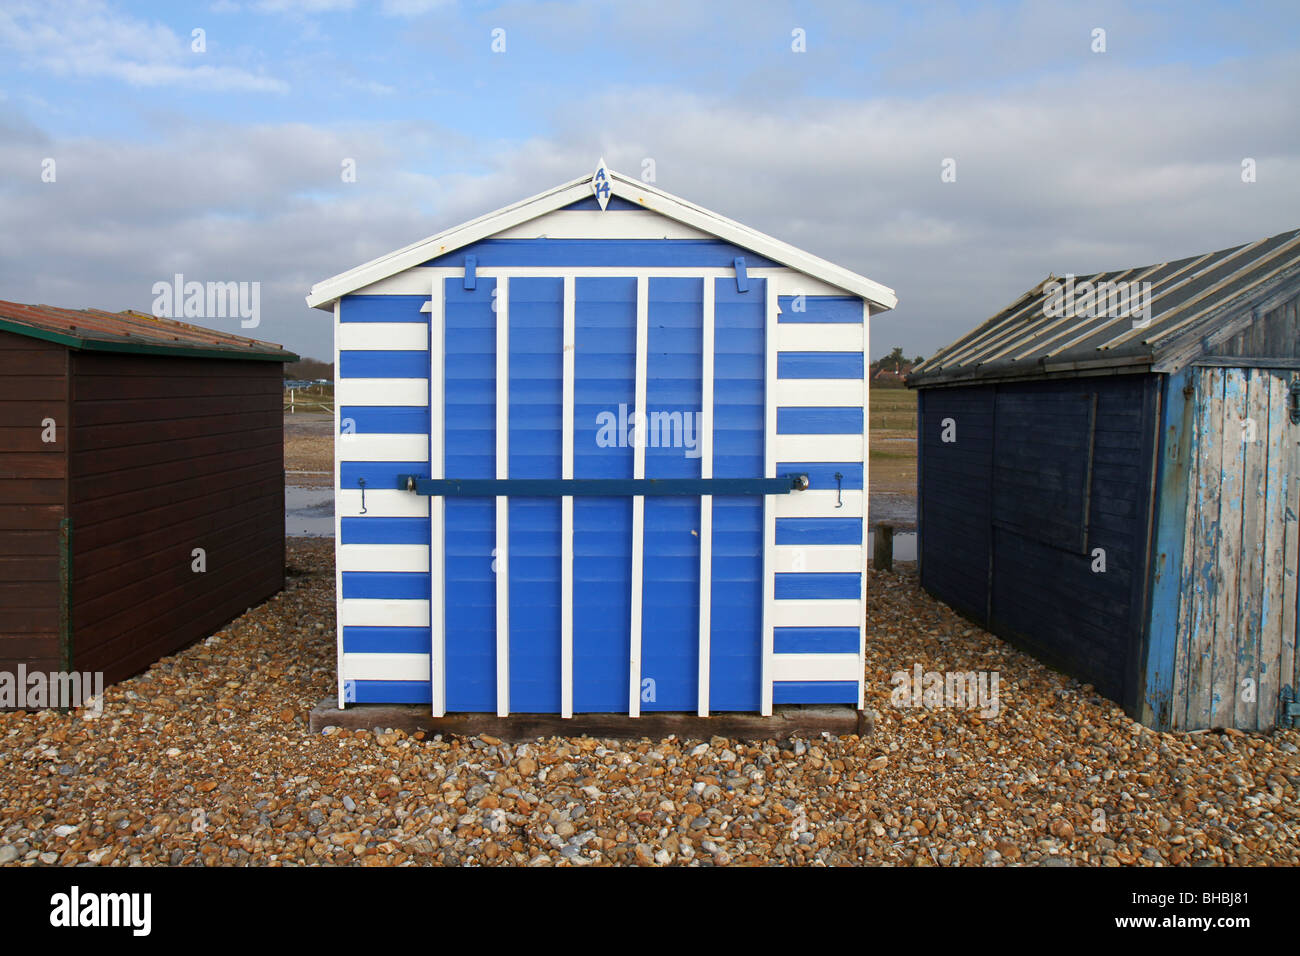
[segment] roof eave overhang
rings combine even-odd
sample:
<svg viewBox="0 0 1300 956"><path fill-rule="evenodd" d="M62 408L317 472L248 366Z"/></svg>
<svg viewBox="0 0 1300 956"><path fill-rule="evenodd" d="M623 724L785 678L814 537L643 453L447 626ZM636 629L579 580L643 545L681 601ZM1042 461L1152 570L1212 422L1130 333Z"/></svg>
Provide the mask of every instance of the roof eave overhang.
<svg viewBox="0 0 1300 956"><path fill-rule="evenodd" d="M79 351L95 351L180 357L198 357L287 362L299 361L299 356L290 352L245 351L214 346L210 348L199 346L173 346L144 342L122 341L108 341L81 337L33 327L20 322L14 322L0 318L0 330L61 345Z"/></svg>
<svg viewBox="0 0 1300 956"><path fill-rule="evenodd" d="M1028 364L1022 367L980 368L958 368L948 372L940 370L920 376L909 376L905 381L907 388L920 389L935 387L988 384L999 382L1123 374L1138 374L1153 371L1153 357L1148 354L1126 357L1110 357L1094 360Z"/></svg>
<svg viewBox="0 0 1300 956"><path fill-rule="evenodd" d="M788 267L828 283L868 301L873 314L895 308L898 298L892 289L640 181L610 170L611 193L639 206L761 254ZM591 189L589 177L572 181L376 259L314 285L306 300L312 308L330 309L338 298L381 280L590 196Z"/></svg>

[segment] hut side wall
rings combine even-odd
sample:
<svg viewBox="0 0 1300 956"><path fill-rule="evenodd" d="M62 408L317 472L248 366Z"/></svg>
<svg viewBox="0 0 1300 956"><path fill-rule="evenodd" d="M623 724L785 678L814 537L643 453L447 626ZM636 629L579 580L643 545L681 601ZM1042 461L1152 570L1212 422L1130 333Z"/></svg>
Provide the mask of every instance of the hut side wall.
<svg viewBox="0 0 1300 956"><path fill-rule="evenodd" d="M992 631L1131 708L1136 705L1147 543L1149 531L1156 380L1148 376L1119 376L927 390L923 393L921 432L922 583L929 591ZM945 418L951 420L953 441L944 441Z"/></svg>
<svg viewBox="0 0 1300 956"><path fill-rule="evenodd" d="M157 659L205 636L282 588L284 555L282 365L274 362L81 353L73 354L71 489L73 572L73 665L79 670L102 670L109 682L129 677ZM205 551L206 571L193 570L193 550Z"/></svg>
<svg viewBox="0 0 1300 956"><path fill-rule="evenodd" d="M0 671L13 672L19 662L34 670L61 670L64 665L62 622L64 618L60 523L66 516L68 425L68 352L59 345L0 331ZM52 436L41 423L52 418L54 428Z"/></svg>
<svg viewBox="0 0 1300 956"><path fill-rule="evenodd" d="M1172 698L1168 723L1173 729L1191 730L1222 726L1266 730L1277 723L1279 693L1284 686L1297 686L1297 581L1299 560L1297 487L1300 482L1300 426L1289 423L1289 371L1251 368L1196 368L1189 374L1195 387L1188 500L1184 515L1176 516L1183 529L1183 548L1178 585L1176 642L1163 641L1165 656L1173 649Z"/></svg>
<svg viewBox="0 0 1300 956"><path fill-rule="evenodd" d="M1300 291L1295 296L1269 311L1236 335L1209 351L1207 355L1219 357L1290 359L1300 360Z"/></svg>

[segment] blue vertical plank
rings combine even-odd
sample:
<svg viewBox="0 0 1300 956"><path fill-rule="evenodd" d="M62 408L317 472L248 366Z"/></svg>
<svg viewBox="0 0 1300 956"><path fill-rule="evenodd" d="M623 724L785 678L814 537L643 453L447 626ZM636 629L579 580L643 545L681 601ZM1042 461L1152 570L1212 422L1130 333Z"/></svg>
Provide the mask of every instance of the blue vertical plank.
<svg viewBox="0 0 1300 956"><path fill-rule="evenodd" d="M1183 557L1189 485L1195 450L1192 445L1194 408L1183 392L1192 382L1192 369L1186 369L1177 375L1163 377L1163 419L1160 425L1157 485L1155 548L1151 569L1151 594L1144 695L1140 705L1142 722L1164 732L1172 729L1179 608L1183 598Z"/></svg>
<svg viewBox="0 0 1300 956"><path fill-rule="evenodd" d="M631 498L576 498L574 502L573 705L575 712L626 712L629 693L631 553L632 507ZM633 477L634 450L628 439L628 417L635 403L636 279L615 278L577 278L575 285L574 475L578 478L625 479Z"/></svg>
<svg viewBox="0 0 1300 956"><path fill-rule="evenodd" d="M710 708L715 711L756 711L760 708L763 544L763 502L758 497L716 496L713 500L712 607L710 649ZM765 464L765 280L752 281L748 293L737 293L735 281L715 280L714 470L715 478L763 477Z"/></svg>
<svg viewBox="0 0 1300 956"><path fill-rule="evenodd" d="M449 498L445 501L446 686L448 711L493 713L496 709L495 516L493 499ZM456 478L495 478L495 314L491 306L495 280L480 282L475 290L465 290L459 280L444 281L446 342L445 452L446 476Z"/></svg>
<svg viewBox="0 0 1300 956"><path fill-rule="evenodd" d="M641 676L643 682L642 711L687 711L698 704L699 539L700 499L692 497L648 497L645 502ZM702 335L703 279L693 278L653 278L649 280L645 478L700 478L699 421L702 399ZM653 680L653 695L644 692L646 679Z"/></svg>
<svg viewBox="0 0 1300 956"><path fill-rule="evenodd" d="M559 498L510 497L509 502L509 583L510 605L509 646L510 711L524 713L558 713L561 707L560 537L561 529L561 503ZM509 478L562 478L563 326L563 280L556 278L512 278L509 299Z"/></svg>

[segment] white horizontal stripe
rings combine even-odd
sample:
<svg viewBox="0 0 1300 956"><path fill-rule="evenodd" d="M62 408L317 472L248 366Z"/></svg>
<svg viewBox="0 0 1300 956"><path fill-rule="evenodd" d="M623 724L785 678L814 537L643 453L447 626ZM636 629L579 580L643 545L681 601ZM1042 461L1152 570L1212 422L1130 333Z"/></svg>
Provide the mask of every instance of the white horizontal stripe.
<svg viewBox="0 0 1300 956"><path fill-rule="evenodd" d="M773 617L773 626L791 626L862 627L864 614L861 600L778 600L774 602Z"/></svg>
<svg viewBox="0 0 1300 956"><path fill-rule="evenodd" d="M776 460L790 462L859 462L863 460L863 438L858 435L786 435L778 434L774 440Z"/></svg>
<svg viewBox="0 0 1300 956"><path fill-rule="evenodd" d="M421 681L428 681L430 676L430 655L426 653L343 653L341 667L343 679L356 680Z"/></svg>
<svg viewBox="0 0 1300 956"><path fill-rule="evenodd" d="M338 435L337 444L339 461L428 461L428 436L413 434L352 434Z"/></svg>
<svg viewBox="0 0 1300 956"><path fill-rule="evenodd" d="M776 405L782 407L862 406L863 396L863 383L857 379L777 379L773 389Z"/></svg>
<svg viewBox="0 0 1300 956"><path fill-rule="evenodd" d="M338 547L338 571L423 572L429 572L429 547L424 545L392 544L346 544Z"/></svg>
<svg viewBox="0 0 1300 956"><path fill-rule="evenodd" d="M339 405L399 406L426 406L428 402L428 380L411 378L340 378L335 383L335 396Z"/></svg>
<svg viewBox="0 0 1300 956"><path fill-rule="evenodd" d="M801 517L862 517L863 492L855 490L846 490L838 493L834 490L811 490L775 496L775 514L778 518ZM836 507L837 501L842 501L842 507Z"/></svg>
<svg viewBox="0 0 1300 956"><path fill-rule="evenodd" d="M649 211L625 210L603 212L599 210L557 210L495 234L493 239L532 239L544 237L556 239L714 239L710 234Z"/></svg>
<svg viewBox="0 0 1300 956"><path fill-rule="evenodd" d="M774 547L773 568L775 572L851 572L860 573L862 568L862 548L853 546L805 545L782 545Z"/></svg>
<svg viewBox="0 0 1300 956"><path fill-rule="evenodd" d="M429 517L429 497L402 490L378 489L368 482L364 495L366 511L364 517ZM340 517L361 517L362 491L358 488L342 488L336 494L336 504Z"/></svg>
<svg viewBox="0 0 1300 956"><path fill-rule="evenodd" d="M776 337L778 351L807 352L811 351L860 352L863 344L863 333L861 325L852 323L788 323L778 323Z"/></svg>
<svg viewBox="0 0 1300 956"><path fill-rule="evenodd" d="M475 275L487 278L510 277L696 277L735 278L734 267L688 267L568 266L542 266L492 267L478 266ZM358 289L354 294L429 295L432 282L438 279L463 277L463 258L461 263L453 267L415 267ZM796 271L783 268L747 268L747 274L752 278L768 279L775 282L780 295L793 294L797 290L805 294L828 295L845 295L845 290L824 283ZM861 336L861 325L851 324L856 329ZM852 351L860 351L861 341Z"/></svg>
<svg viewBox="0 0 1300 956"><path fill-rule="evenodd" d="M337 327L338 350L409 350L422 351L428 348L429 326L422 322L340 322Z"/></svg>
<svg viewBox="0 0 1300 956"><path fill-rule="evenodd" d="M351 598L341 600L339 610L339 626L350 626L430 627L430 602L426 600L408 600Z"/></svg>
<svg viewBox="0 0 1300 956"><path fill-rule="evenodd" d="M810 653L773 654L773 681L858 681L862 676L862 666L857 654L849 653L819 654Z"/></svg>

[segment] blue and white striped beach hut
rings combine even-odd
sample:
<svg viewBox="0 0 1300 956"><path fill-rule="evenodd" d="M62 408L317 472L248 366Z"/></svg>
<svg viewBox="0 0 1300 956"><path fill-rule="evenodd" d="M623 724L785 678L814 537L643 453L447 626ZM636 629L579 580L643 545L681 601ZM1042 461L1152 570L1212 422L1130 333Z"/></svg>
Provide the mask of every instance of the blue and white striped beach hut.
<svg viewBox="0 0 1300 956"><path fill-rule="evenodd" d="M335 315L338 702L430 703L435 716L460 712L519 713L770 712L782 703L863 703L868 316L897 304L890 289L604 166L595 172L316 284L307 302Z"/></svg>

